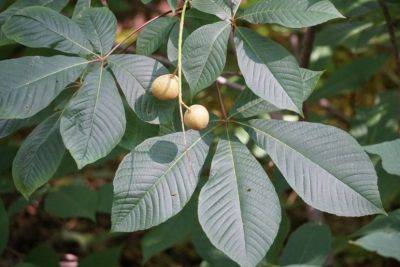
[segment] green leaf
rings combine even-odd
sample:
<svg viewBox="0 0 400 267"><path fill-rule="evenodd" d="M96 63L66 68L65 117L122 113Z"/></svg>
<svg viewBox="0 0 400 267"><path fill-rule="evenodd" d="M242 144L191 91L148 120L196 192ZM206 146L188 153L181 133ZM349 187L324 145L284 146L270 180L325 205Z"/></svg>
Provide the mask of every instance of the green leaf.
<svg viewBox="0 0 400 267"><path fill-rule="evenodd" d="M2 138L6 137L11 134L17 131L23 127L24 127L27 121L26 119L20 119L2 120L0 118L0 138Z"/></svg>
<svg viewBox="0 0 400 267"><path fill-rule="evenodd" d="M137 117L133 111L129 109L126 112L126 116L127 120L125 133L119 145L126 149L130 151L131 150L144 141L149 138L154 137L158 135L159 129L158 125L151 124L144 122Z"/></svg>
<svg viewBox="0 0 400 267"><path fill-rule="evenodd" d="M399 163L400 155L400 139L396 139L396 140L368 146L364 147L364 148L367 152L372 154L376 154L380 156L382 160L382 165L385 171L391 174L400 176L400 161Z"/></svg>
<svg viewBox="0 0 400 267"><path fill-rule="evenodd" d="M302 68L300 68L300 70L304 86L303 97L303 101L306 101L310 95L311 95L317 84L320 78L323 73L323 71L314 71Z"/></svg>
<svg viewBox="0 0 400 267"><path fill-rule="evenodd" d="M235 15L236 12L240 4L241 0L192 0L192 6L197 9L203 12L215 15L219 17L220 19L224 20L228 20Z"/></svg>
<svg viewBox="0 0 400 267"><path fill-rule="evenodd" d="M180 213L158 226L157 226L144 235L141 241L141 245L143 254L143 263L146 263L149 259L162 251L172 247L177 244L181 243L188 239L191 233L196 215L196 205L192 199L184 208Z"/></svg>
<svg viewBox="0 0 400 267"><path fill-rule="evenodd" d="M336 69L319 90L314 91L309 100L317 100L324 97L330 97L342 94L349 91L354 91L363 88L363 85L369 81L373 76L384 64L388 59L387 55L382 55L374 57L368 56L356 59Z"/></svg>
<svg viewBox="0 0 400 267"><path fill-rule="evenodd" d="M187 38L183 47L183 71L192 91L196 94L196 93L212 84L221 73L226 63L227 47L230 30L230 22L225 21L215 23L206 25L196 30L190 35Z"/></svg>
<svg viewBox="0 0 400 267"><path fill-rule="evenodd" d="M98 202L97 211L100 212L110 214L111 212L112 205L113 187L111 183L107 183L103 185L98 192Z"/></svg>
<svg viewBox="0 0 400 267"><path fill-rule="evenodd" d="M400 262L400 232L393 233L377 232L361 238L351 243L360 246L365 249L369 251L375 252L382 256L387 257L394 258Z"/></svg>
<svg viewBox="0 0 400 267"><path fill-rule="evenodd" d="M235 101L234 105L231 109L229 113L229 118L247 118L259 115L263 113L267 113L272 112L280 110L279 109L265 100L259 97L253 93L250 89L246 88L238 97Z"/></svg>
<svg viewBox="0 0 400 267"><path fill-rule="evenodd" d="M56 113L38 125L24 141L15 158L13 163L13 167L12 171L15 185L18 191L22 193L27 199L35 191L50 180L57 170L61 162L65 152L65 150L60 133L60 113Z"/></svg>
<svg viewBox="0 0 400 267"><path fill-rule="evenodd" d="M310 265L323 266L326 258L331 248L331 235L329 227L325 225L320 225L313 223L308 223L301 226L290 236L286 246L283 251L281 256L280 263L283 266L295 264L305 264Z"/></svg>
<svg viewBox="0 0 400 267"><path fill-rule="evenodd" d="M112 211L112 230L120 232L129 232L146 229L159 224L181 211L192 195L197 184L202 166L208 153L209 143L208 136L211 130L202 133L191 131L186 132L187 147L185 146L182 132L149 139L138 146L124 158L117 171L114 180L114 199Z"/></svg>
<svg viewBox="0 0 400 267"><path fill-rule="evenodd" d="M75 22L64 16L49 8L36 6L22 9L6 21L2 28L3 31L8 38L29 47L37 48L41 47L50 48L64 52L69 53L85 55L96 55L93 53L89 42L79 27Z"/></svg>
<svg viewBox="0 0 400 267"><path fill-rule="evenodd" d="M59 254L50 247L46 245L39 245L28 252L28 253L24 259L26 263L34 264L35 266L46 267L59 267L60 263Z"/></svg>
<svg viewBox="0 0 400 267"><path fill-rule="evenodd" d="M320 210L342 216L360 216L381 213L385 213L382 206L377 185L377 176L374 168L369 158L354 138L345 132L334 127L320 124L303 122L291 122L271 120L253 120L248 123L239 123L250 129L250 133L257 145L264 149L272 159L290 185L306 203Z"/></svg>
<svg viewBox="0 0 400 267"><path fill-rule="evenodd" d="M154 123L160 123L160 117L164 114L171 113L175 105L175 101L161 101L156 99L150 92L152 82L159 76L168 73L168 70L159 62L151 58L138 55L111 55L108 60L109 65L116 78L116 79L124 94L130 107L134 110L137 116L142 120Z"/></svg>
<svg viewBox="0 0 400 267"><path fill-rule="evenodd" d="M45 199L44 204L45 211L56 217L65 218L81 217L90 219L94 221L97 204L97 194L93 191L84 186L76 185L71 186L63 187L56 191L52 192L47 195Z"/></svg>
<svg viewBox="0 0 400 267"><path fill-rule="evenodd" d="M176 65L178 58L178 47L179 27L179 22L176 22L172 28L169 35L167 43L167 55L169 60L172 64ZM188 33L185 27L183 30L183 40L187 39Z"/></svg>
<svg viewBox="0 0 400 267"><path fill-rule="evenodd" d="M243 28L237 28L235 36L235 41L239 66L247 84L254 93L260 97L281 109L287 109L302 114L303 92L303 84L300 69L295 58L284 48L278 44L267 38L262 37L249 29Z"/></svg>
<svg viewBox="0 0 400 267"><path fill-rule="evenodd" d="M216 153L213 159L209 179L200 192L198 214L200 224L213 245L219 249L242 266L256 266L263 258L272 244L277 234L281 218L281 210L278 197L273 186L264 170L245 146L227 133L219 142Z"/></svg>
<svg viewBox="0 0 400 267"><path fill-rule="evenodd" d="M78 21L83 15L84 12L91 7L91 0L77 0L72 17L72 18L74 21Z"/></svg>
<svg viewBox="0 0 400 267"><path fill-rule="evenodd" d="M168 38L170 31L174 25L177 21L177 17L161 17L147 25L140 33L138 37L136 46L138 54L150 55L160 48L162 44L165 44Z"/></svg>
<svg viewBox="0 0 400 267"><path fill-rule="evenodd" d="M175 13L176 9L177 9L178 3L180 1L176 0L167 0L168 4L173 12Z"/></svg>
<svg viewBox="0 0 400 267"><path fill-rule="evenodd" d="M88 74L82 86L68 105L61 119L61 133L64 143L77 163L79 169L104 157L119 143L124 133L126 124L125 114L122 101L112 75L106 70L100 67Z"/></svg>
<svg viewBox="0 0 400 267"><path fill-rule="evenodd" d="M39 56L34 56L0 61L0 118L5 119L27 118L32 116L49 105L52 100L69 84L76 80L81 74L89 62L82 58L62 56L45 57Z"/></svg>
<svg viewBox="0 0 400 267"><path fill-rule="evenodd" d="M106 55L111 49L114 43L115 38L116 34L117 21L113 13L107 8L103 7L104 8L89 8L82 12L81 18L77 22L81 27L82 31L90 42L96 52L100 53L102 55Z"/></svg>
<svg viewBox="0 0 400 267"><path fill-rule="evenodd" d="M112 248L107 248L106 250L98 252L93 253L86 257L82 259L79 265L79 267L97 267L101 266L108 267L115 267L119 266L119 259L121 255L122 248L120 247L116 247Z"/></svg>
<svg viewBox="0 0 400 267"><path fill-rule="evenodd" d="M295 1L291 0L261 0L243 11L245 12L236 18L243 19L251 23L273 23L292 28L298 28L314 26L335 18L344 18L331 2L327 0L297 0Z"/></svg>
<svg viewBox="0 0 400 267"><path fill-rule="evenodd" d="M359 236L368 235L377 232L400 232L400 209L398 209L394 211L389 213L389 215L380 215L376 217L368 224L364 226L352 235L355 236Z"/></svg>
<svg viewBox="0 0 400 267"><path fill-rule="evenodd" d="M9 232L9 218L7 212L3 203L1 199L0 200L0 257L3 252L8 242Z"/></svg>

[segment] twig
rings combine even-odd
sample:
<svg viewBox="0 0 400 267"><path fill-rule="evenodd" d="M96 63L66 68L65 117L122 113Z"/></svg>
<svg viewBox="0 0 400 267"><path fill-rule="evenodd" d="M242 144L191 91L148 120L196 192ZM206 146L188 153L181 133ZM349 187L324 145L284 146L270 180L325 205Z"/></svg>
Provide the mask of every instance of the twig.
<svg viewBox="0 0 400 267"><path fill-rule="evenodd" d="M398 47L397 44L395 32L395 27L387 6L384 0L377 0L382 10L384 17L386 21L387 28L392 46L394 55L395 57L397 69L398 74L400 75L400 52Z"/></svg>
<svg viewBox="0 0 400 267"><path fill-rule="evenodd" d="M156 16L146 22L136 29L134 30L127 36L118 44L105 56L104 55L104 59L108 58L111 54L115 52L115 50L119 48L119 47L133 36L138 32L140 31L149 24L159 18L167 15L172 12L174 11L170 10Z"/></svg>
<svg viewBox="0 0 400 267"><path fill-rule="evenodd" d="M220 106L225 122L226 122L228 117L227 114L224 104L222 95L218 82L216 82L216 85L218 97Z"/></svg>
<svg viewBox="0 0 400 267"><path fill-rule="evenodd" d="M315 35L315 29L312 27L310 27L306 29L303 39L303 43L301 52L300 57L300 65L302 68L306 68L309 66L312 50L314 45Z"/></svg>
<svg viewBox="0 0 400 267"><path fill-rule="evenodd" d="M178 63L177 70L178 68L179 92L179 110L183 135L183 137L185 148L187 145L186 137L185 133L185 129L183 113L182 105L183 101L182 92L182 80L183 82L182 75L182 53L183 39L183 35L185 16L187 5L189 1L190 0L185 0L182 9L179 28L178 47Z"/></svg>

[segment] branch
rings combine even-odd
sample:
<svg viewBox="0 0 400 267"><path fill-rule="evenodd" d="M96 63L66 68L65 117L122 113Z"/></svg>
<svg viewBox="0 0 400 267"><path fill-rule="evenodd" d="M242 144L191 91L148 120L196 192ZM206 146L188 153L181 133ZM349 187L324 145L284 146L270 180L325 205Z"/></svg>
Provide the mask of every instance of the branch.
<svg viewBox="0 0 400 267"><path fill-rule="evenodd" d="M300 56L300 67L305 68L309 66L311 55L313 49L315 37L315 30L312 26L308 28L307 27L304 35L303 40L302 50Z"/></svg>
<svg viewBox="0 0 400 267"><path fill-rule="evenodd" d="M386 21L387 28L390 38L397 67L397 71L400 76L400 53L397 44L395 33L395 26L392 19L387 6L384 0L377 0L382 10L384 17Z"/></svg>
<svg viewBox="0 0 400 267"><path fill-rule="evenodd" d="M217 91L219 102L223 117L224 117L225 122L226 122L228 117L227 114L224 104L222 94L220 89L219 84L217 81L216 84Z"/></svg>

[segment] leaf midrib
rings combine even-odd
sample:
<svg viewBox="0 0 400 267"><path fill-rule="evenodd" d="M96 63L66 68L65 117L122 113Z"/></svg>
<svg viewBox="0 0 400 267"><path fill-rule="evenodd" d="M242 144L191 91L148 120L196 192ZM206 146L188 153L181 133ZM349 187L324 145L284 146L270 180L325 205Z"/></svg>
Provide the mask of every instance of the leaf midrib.
<svg viewBox="0 0 400 267"><path fill-rule="evenodd" d="M266 66L273 76L275 81L278 83L281 89L281 90L286 96L294 107L296 107L297 111L300 112L301 112L298 106L294 103L292 98L284 88L285 88L277 78L276 79L275 73L272 72L268 65L256 51L249 40L242 34L240 29L237 31L243 41L244 42L250 47L253 52L262 63ZM243 50L245 50L244 47ZM303 91L302 94L303 96Z"/></svg>
<svg viewBox="0 0 400 267"><path fill-rule="evenodd" d="M243 125L271 138L278 142L287 147L291 150L299 154L306 159L312 163L316 165L327 172L328 173L333 177L335 177L337 181L349 188L355 192L374 206L379 210L382 211L382 208L377 206L375 203L365 197L357 190L349 185L345 183L340 179L339 179L328 170L319 164L315 162L305 155L279 139L265 132L261 129L257 128L252 125L243 123L244 122L235 121L235 123Z"/></svg>

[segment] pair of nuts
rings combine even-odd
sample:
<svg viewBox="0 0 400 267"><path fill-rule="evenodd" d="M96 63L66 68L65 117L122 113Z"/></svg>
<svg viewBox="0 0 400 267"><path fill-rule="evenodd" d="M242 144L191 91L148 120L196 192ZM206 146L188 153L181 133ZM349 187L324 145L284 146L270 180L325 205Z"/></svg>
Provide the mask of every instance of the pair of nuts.
<svg viewBox="0 0 400 267"><path fill-rule="evenodd" d="M172 74L168 74L157 77L152 84L151 92L155 98L162 100L171 100L176 99L179 95L179 81L177 76ZM186 111L184 115L184 124L189 128L195 130L201 130L206 128L209 122L209 114L207 110L204 106L195 104L189 107Z"/></svg>

